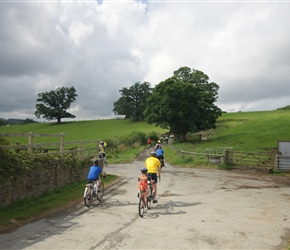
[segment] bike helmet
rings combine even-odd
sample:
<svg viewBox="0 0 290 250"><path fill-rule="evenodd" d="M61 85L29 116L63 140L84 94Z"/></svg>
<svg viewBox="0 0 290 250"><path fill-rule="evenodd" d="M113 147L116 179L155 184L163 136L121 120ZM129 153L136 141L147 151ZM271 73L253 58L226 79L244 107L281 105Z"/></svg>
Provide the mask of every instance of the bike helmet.
<svg viewBox="0 0 290 250"><path fill-rule="evenodd" d="M99 163L98 159L97 161L96 159L93 163L96 165L100 164Z"/></svg>
<svg viewBox="0 0 290 250"><path fill-rule="evenodd" d="M148 170L148 169L144 167L142 168L141 169L141 173L146 174L147 174Z"/></svg>
<svg viewBox="0 0 290 250"><path fill-rule="evenodd" d="M151 151L151 156L155 156L155 158L157 154L155 154L157 153L153 151L152 153Z"/></svg>
<svg viewBox="0 0 290 250"><path fill-rule="evenodd" d="M160 139L159 141L158 139L158 143L161 143Z"/></svg>

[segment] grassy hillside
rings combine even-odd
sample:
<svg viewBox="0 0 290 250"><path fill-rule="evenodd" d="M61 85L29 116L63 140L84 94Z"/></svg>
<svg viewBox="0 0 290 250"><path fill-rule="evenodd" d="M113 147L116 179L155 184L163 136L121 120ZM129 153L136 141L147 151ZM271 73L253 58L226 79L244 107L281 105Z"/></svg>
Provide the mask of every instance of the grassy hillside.
<svg viewBox="0 0 290 250"><path fill-rule="evenodd" d="M209 133L209 139L201 141L192 140L187 143L175 143L176 147L184 150L189 149L199 152L204 152L205 148L220 147L232 147L237 150L263 150L271 148L277 148L278 140L290 140L290 132L289 128L290 118L290 111L286 110L280 110L276 111L243 112L231 113L223 113L217 123L217 128L213 131L206 131L205 134ZM42 123L22 125L4 126L0 126L0 133L26 133L30 132L39 133L59 133L64 132L65 136L65 141L94 140L100 139L101 140L129 135L133 131L139 131L148 134L154 131L161 134L167 131L158 127L142 122L136 122L128 120L95 120L93 121L87 121L65 122L59 126L54 123ZM28 138L11 138L11 145L19 141L26 144ZM35 143L51 140L59 140L54 138L41 138L35 137Z"/></svg>
<svg viewBox="0 0 290 250"><path fill-rule="evenodd" d="M290 140L290 133L289 129L290 117L290 111L278 110L280 111L239 112L237 113L223 113L221 117L218 120L216 129L212 131L205 131L205 134L209 134L208 140L191 140L185 143L174 143L174 147L180 150L197 152L201 153L205 153L207 148L231 147L236 151L245 151L261 153L272 152L273 155L277 150L279 140L284 141ZM181 159L173 154L174 152L168 148L167 159L171 161L173 164L191 167L192 166L199 166L204 165L206 161L205 157L188 157L188 159Z"/></svg>
<svg viewBox="0 0 290 250"><path fill-rule="evenodd" d="M30 132L37 133L59 133L64 132L65 136L65 141L95 140L103 140L123 136L129 135L133 131L144 132L142 133L148 134L153 131L161 134L166 132L166 130L160 128L143 122L136 122L128 120L95 120L93 121L87 121L65 122L59 125L52 123L39 123L23 125L3 126L0 127L0 133L26 133ZM58 140L58 138L46 138L36 137L34 143L49 142L49 139L53 141ZM17 140L22 143L27 143L27 138L17 138L11 138L11 144L15 144Z"/></svg>
<svg viewBox="0 0 290 250"><path fill-rule="evenodd" d="M290 133L289 129L290 117L290 111L286 110L278 110L276 111L242 112L230 113L223 113L218 120L216 129L211 131L205 131L204 134L209 134L208 140L190 140L185 143L174 143L174 147L180 150L192 151L196 152L205 153L206 148L233 147L236 150L261 152L272 151L276 151L279 140L290 140ZM139 131L148 134L154 131L161 134L168 131L148 124L144 122L136 122L128 120L96 120L94 121L88 121L66 122L60 125L53 123L45 123L22 125L9 126L9 127L4 126L0 127L0 133L27 133L31 131L35 133L56 133L65 132L65 141L96 140L98 139L103 140L128 135L133 131ZM27 144L27 138L21 138L11 138L11 144L15 144L17 140L24 144ZM165 149L168 161L169 159L177 156L169 148ZM40 142L47 142L49 138L35 138L35 143ZM126 162L131 157L135 156L137 152L127 152ZM116 162L121 162L122 156L117 156L121 158ZM58 138L52 138L49 140L58 140ZM177 164L178 160L172 161ZM194 165L199 164L198 160Z"/></svg>
<svg viewBox="0 0 290 250"><path fill-rule="evenodd" d="M210 139L198 142L193 140L188 143L181 143L177 145L181 148L193 148L201 152L205 150L205 148L222 147L232 147L237 150L263 150L271 148L277 148L278 142L280 140L290 140L290 132L289 128L290 118L290 111L262 111L258 112L249 112L227 113L223 113L221 117L218 119L217 128L213 131L208 131Z"/></svg>

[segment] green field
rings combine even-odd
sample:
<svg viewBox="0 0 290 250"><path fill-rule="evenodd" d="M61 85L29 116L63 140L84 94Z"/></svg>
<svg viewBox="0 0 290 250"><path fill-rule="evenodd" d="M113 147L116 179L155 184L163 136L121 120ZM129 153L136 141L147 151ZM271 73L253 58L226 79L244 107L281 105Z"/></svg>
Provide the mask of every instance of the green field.
<svg viewBox="0 0 290 250"><path fill-rule="evenodd" d="M189 141L185 143L174 142L174 147L180 150L185 150L199 152L205 152L206 148L228 147L232 147L236 150L257 151L263 151L271 149L276 149L279 140L285 141L290 140L290 133L288 127L290 120L290 111L286 110L278 110L274 111L245 112L227 113L223 113L217 122L217 129L203 132L209 134L208 139L199 141L193 139L189 135ZM97 140L101 140L112 139L129 135L133 131L144 132L146 135L154 131L160 135L169 131L143 122L136 122L128 120L96 120L94 121L87 121L65 122L59 125L52 123L40 123L24 125L4 126L0 126L0 133L26 133L30 132L37 133L59 133L64 132L66 141ZM10 144L14 144L18 141L23 144L27 144L27 138L15 137L10 137ZM47 142L50 140L59 140L59 138L35 137L35 143Z"/></svg>
<svg viewBox="0 0 290 250"><path fill-rule="evenodd" d="M192 152L205 153L207 148L212 148L210 149L228 147L233 148L234 152L238 151L247 152L251 152L265 154L264 159L268 158L267 153L275 154L278 146L278 141L290 141L290 133L288 127L290 120L290 111L284 110L275 111L244 112L230 113L223 113L221 117L218 119L216 130L204 131L204 134L209 134L208 140L200 140L192 139L187 142L174 144L174 146L177 150L192 151ZM172 164L187 167L210 167L210 164L207 164L205 157L191 156L186 157L183 159L175 154L175 151L168 148L166 155L166 159L170 161Z"/></svg>
<svg viewBox="0 0 290 250"><path fill-rule="evenodd" d="M94 120L92 121L86 121L64 122L62 124L48 123L37 123L24 125L2 126L0 128L0 133L27 133L31 132L40 134L43 133L51 133L51 134L64 132L65 137L65 141L97 140L102 140L124 136L129 135L133 131L139 131L148 134L153 131L161 134L167 131L153 125L150 125L144 122L137 122L129 120ZM22 143L27 143L27 138L22 138L18 137L16 138L11 138L11 144L15 144L17 140ZM49 138L40 137L35 139L35 143L47 142Z"/></svg>

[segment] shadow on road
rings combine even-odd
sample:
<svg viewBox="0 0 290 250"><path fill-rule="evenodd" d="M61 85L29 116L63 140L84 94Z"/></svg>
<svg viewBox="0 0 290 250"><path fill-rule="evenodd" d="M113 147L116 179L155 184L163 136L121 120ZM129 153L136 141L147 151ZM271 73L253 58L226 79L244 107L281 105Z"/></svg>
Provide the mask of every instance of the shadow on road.
<svg viewBox="0 0 290 250"><path fill-rule="evenodd" d="M196 206L201 204L203 203L197 202L191 203L179 201L173 202L175 201L170 200L170 201L156 206L152 206L151 209L146 211L146 216L143 217L149 219L153 219L157 218L162 215L174 215L185 214L188 213L179 208L186 207Z"/></svg>

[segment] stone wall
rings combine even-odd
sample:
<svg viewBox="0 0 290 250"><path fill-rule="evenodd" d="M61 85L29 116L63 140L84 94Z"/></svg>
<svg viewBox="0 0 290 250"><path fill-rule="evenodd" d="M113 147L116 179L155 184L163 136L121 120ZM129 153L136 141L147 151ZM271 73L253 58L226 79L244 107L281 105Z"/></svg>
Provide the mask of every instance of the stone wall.
<svg viewBox="0 0 290 250"><path fill-rule="evenodd" d="M5 182L0 185L0 207L6 206L11 204L24 198L35 197L42 195L46 191L50 191L56 188L64 186L66 184L86 179L89 169L92 163L89 159L81 161L75 161L72 165L64 162L61 158L60 160L50 160L42 164L37 168L33 170L28 171L22 175L18 175L13 176Z"/></svg>

